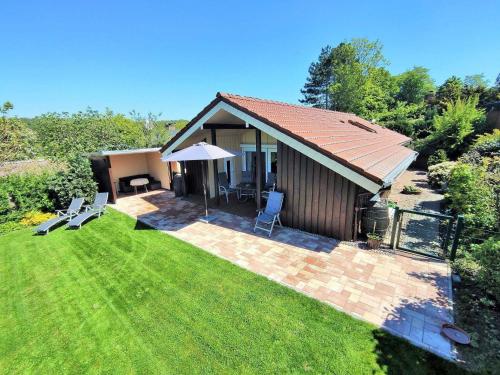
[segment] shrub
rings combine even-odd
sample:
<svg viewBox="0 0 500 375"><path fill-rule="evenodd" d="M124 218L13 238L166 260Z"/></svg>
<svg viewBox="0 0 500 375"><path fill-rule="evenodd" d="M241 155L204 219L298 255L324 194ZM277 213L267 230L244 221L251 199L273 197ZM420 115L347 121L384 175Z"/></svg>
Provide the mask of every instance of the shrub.
<svg viewBox="0 0 500 375"><path fill-rule="evenodd" d="M455 162L443 162L429 167L427 176L429 184L433 187L438 188L445 188L448 182L448 180L452 170L456 164Z"/></svg>
<svg viewBox="0 0 500 375"><path fill-rule="evenodd" d="M49 180L53 174L45 171L38 174L16 174L0 178L0 223L11 221L18 221L26 212L34 210L43 211L52 211L54 207L53 202L49 195Z"/></svg>
<svg viewBox="0 0 500 375"><path fill-rule="evenodd" d="M24 214L24 215L20 222L20 224L24 225L25 226L33 226L38 225L50 219L55 217L56 215L52 213L45 213L38 211L31 211Z"/></svg>
<svg viewBox="0 0 500 375"><path fill-rule="evenodd" d="M433 120L434 132L418 144L418 148L426 153L434 147L438 146L446 150L447 154L451 156L455 156L462 152L469 138L478 126L485 121L484 109L477 109L478 100L478 96L472 96L465 100L457 99L446 104L446 110L440 115L436 115Z"/></svg>
<svg viewBox="0 0 500 375"><path fill-rule="evenodd" d="M487 291L489 293L498 301L500 301L500 239L492 237L478 245L472 245L471 250L473 255L477 260L480 267L478 274L478 280Z"/></svg>
<svg viewBox="0 0 500 375"><path fill-rule="evenodd" d="M51 196L53 197L56 207L61 208L66 208L70 203L73 197L83 197L88 201L92 201L95 195L97 189L97 185L94 179L89 160L82 156L72 156L68 162L68 169L65 171L61 171L51 178L50 183Z"/></svg>
<svg viewBox="0 0 500 375"><path fill-rule="evenodd" d="M476 259L471 256L469 252L463 252L453 263L453 267L454 271L458 273L463 277L467 277L468 279L475 280L479 272L480 266Z"/></svg>
<svg viewBox="0 0 500 375"><path fill-rule="evenodd" d="M427 164L428 167L441 163L448 161L448 158L445 150L441 149L439 149L431 155L428 159Z"/></svg>
<svg viewBox="0 0 500 375"><path fill-rule="evenodd" d="M7 114L13 107L12 103L6 102L0 108L0 163L16 160L23 160L33 158L37 153L37 145L35 133L27 127L26 122L15 117L7 117Z"/></svg>
<svg viewBox="0 0 500 375"><path fill-rule="evenodd" d="M494 129L492 133L486 133L479 136L477 138L470 150L475 151L482 155L491 155L492 153L496 153L500 152L500 129Z"/></svg>
<svg viewBox="0 0 500 375"><path fill-rule="evenodd" d="M25 228L26 227L22 224L16 221L8 221L10 222L1 223L0 226L0 235L2 235L21 229Z"/></svg>
<svg viewBox="0 0 500 375"><path fill-rule="evenodd" d="M405 194L419 194L422 192L421 189L418 188L412 185L405 185L402 190L402 193Z"/></svg>
<svg viewBox="0 0 500 375"><path fill-rule="evenodd" d="M447 192L445 196L449 204L448 206L457 214L463 214L466 221L466 225L467 229L481 228L482 229L494 229L497 221L497 213L495 205L494 187L489 184L484 167L476 167L468 164L458 163L452 170L449 177Z"/></svg>

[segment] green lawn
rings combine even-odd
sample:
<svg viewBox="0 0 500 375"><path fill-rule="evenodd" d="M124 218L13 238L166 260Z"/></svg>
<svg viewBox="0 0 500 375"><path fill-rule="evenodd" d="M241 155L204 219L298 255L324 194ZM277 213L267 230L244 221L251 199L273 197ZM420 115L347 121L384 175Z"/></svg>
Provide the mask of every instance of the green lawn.
<svg viewBox="0 0 500 375"><path fill-rule="evenodd" d="M369 324L359 321L318 302L215 257L188 244L156 231L136 224L134 220L110 209L102 219L91 221L80 230L57 229L46 236L35 236L28 229L0 237L0 373L24 373L45 374L68 373L260 373L319 373L342 374L402 373L431 374L458 373L456 367L381 331Z"/></svg>

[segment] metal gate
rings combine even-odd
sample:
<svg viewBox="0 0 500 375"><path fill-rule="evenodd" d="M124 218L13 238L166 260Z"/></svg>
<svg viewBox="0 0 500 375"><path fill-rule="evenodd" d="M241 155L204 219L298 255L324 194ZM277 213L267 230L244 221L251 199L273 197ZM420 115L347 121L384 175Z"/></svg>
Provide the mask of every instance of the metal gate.
<svg viewBox="0 0 500 375"><path fill-rule="evenodd" d="M437 258L443 259L447 257L454 258L458 241L462 227L463 219L460 215L457 219L453 216L414 210L396 208L395 210L391 238L391 247L397 249L413 252ZM451 243L451 251L448 250Z"/></svg>

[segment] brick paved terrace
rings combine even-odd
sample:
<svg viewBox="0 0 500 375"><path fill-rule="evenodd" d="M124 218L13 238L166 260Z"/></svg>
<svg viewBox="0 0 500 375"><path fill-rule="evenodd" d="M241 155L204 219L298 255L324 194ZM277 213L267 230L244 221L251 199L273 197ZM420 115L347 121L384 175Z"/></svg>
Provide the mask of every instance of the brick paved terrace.
<svg viewBox="0 0 500 375"><path fill-rule="evenodd" d="M204 212L204 207L192 199L175 198L172 192L162 190L119 198L114 208L136 218L140 221L238 265L328 304L355 317L368 321L446 358L454 358L454 351L449 341L440 335L440 324L452 321L452 307L450 269L446 262L401 252L366 250L354 244L286 228L276 228L271 238L267 238L267 233L253 233L254 219L243 217L222 209L212 209L210 213L216 215L217 219L207 225L197 220Z"/></svg>

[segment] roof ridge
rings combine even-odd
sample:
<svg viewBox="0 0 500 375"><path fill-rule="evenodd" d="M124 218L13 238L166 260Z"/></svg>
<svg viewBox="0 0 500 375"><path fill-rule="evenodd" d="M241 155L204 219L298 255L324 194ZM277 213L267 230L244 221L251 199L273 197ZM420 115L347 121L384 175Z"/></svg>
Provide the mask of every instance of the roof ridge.
<svg viewBox="0 0 500 375"><path fill-rule="evenodd" d="M264 99L255 97L247 96L236 94L224 92L218 92L216 96L219 97L224 97L229 98L233 97L245 100L249 100L263 102L267 103L280 105L294 107L302 109L308 109L320 111L330 113L337 113L345 115L350 115L355 117L360 118L359 116L353 113L349 112L345 112L314 107L298 104L294 104L285 102L268 99Z"/></svg>

